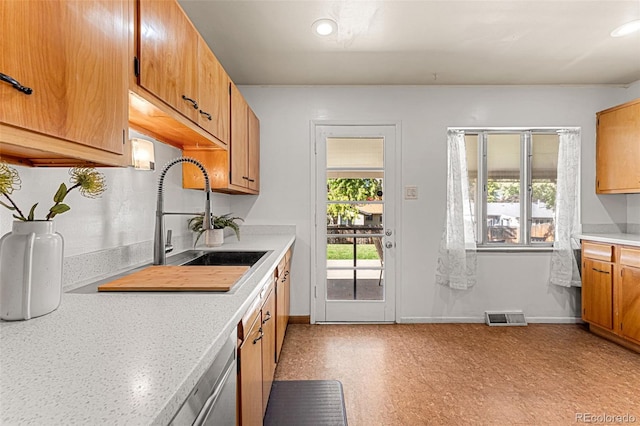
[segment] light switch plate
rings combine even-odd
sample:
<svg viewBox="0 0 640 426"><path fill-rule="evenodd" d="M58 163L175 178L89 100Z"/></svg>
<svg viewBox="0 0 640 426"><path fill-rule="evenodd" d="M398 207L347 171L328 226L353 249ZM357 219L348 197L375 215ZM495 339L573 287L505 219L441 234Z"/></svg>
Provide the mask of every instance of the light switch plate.
<svg viewBox="0 0 640 426"><path fill-rule="evenodd" d="M418 199L418 187L414 185L409 185L404 187L404 198L407 200L414 200Z"/></svg>

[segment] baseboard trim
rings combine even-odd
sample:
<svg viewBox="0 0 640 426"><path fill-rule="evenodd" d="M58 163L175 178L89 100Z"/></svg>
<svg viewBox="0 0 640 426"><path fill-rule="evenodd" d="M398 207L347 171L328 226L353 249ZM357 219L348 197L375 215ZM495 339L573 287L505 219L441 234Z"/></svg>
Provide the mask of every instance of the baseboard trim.
<svg viewBox="0 0 640 426"><path fill-rule="evenodd" d="M305 315L301 316L290 316L288 322L288 324L310 324L310 315Z"/></svg>
<svg viewBox="0 0 640 426"><path fill-rule="evenodd" d="M400 318L399 323L484 323L486 319L483 316L479 317L404 317ZM580 317L530 317L525 315L526 322L529 323L565 324L574 324L583 323Z"/></svg>

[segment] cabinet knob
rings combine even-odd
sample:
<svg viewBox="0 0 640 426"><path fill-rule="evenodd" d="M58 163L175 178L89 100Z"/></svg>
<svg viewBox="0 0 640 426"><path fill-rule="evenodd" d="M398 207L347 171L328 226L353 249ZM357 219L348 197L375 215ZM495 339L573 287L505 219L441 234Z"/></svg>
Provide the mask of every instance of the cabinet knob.
<svg viewBox="0 0 640 426"><path fill-rule="evenodd" d="M212 120L212 118L211 114L208 113L202 110L199 110L199 113L204 116L210 121Z"/></svg>
<svg viewBox="0 0 640 426"><path fill-rule="evenodd" d="M10 84L14 88L19 91L28 95L32 94L33 90L31 88L21 85L18 81L11 77L2 73L0 73L0 80L1 80Z"/></svg>
<svg viewBox="0 0 640 426"><path fill-rule="evenodd" d="M192 104L192 105L194 109L198 109L199 108L197 102L194 100L184 95L182 95L182 99Z"/></svg>

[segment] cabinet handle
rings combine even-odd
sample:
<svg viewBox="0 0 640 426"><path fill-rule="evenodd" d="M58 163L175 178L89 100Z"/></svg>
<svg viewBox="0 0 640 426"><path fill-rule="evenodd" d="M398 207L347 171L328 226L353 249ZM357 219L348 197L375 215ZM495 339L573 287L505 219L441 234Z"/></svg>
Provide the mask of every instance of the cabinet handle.
<svg viewBox="0 0 640 426"><path fill-rule="evenodd" d="M250 179L246 176L242 176L242 179L247 180L248 180Z"/></svg>
<svg viewBox="0 0 640 426"><path fill-rule="evenodd" d="M184 95L182 95L182 99L192 104L192 105L194 109L198 109L199 108L197 102L194 100Z"/></svg>
<svg viewBox="0 0 640 426"><path fill-rule="evenodd" d="M593 270L600 273L610 274L610 272L608 271L600 270L592 267L592 271Z"/></svg>
<svg viewBox="0 0 640 426"><path fill-rule="evenodd" d="M252 179L248 178L248 181L251 182L255 182L255 179Z"/></svg>
<svg viewBox="0 0 640 426"><path fill-rule="evenodd" d="M271 319L271 315L269 310L268 312L267 310L266 317L262 322L262 324L264 324L270 320Z"/></svg>
<svg viewBox="0 0 640 426"><path fill-rule="evenodd" d="M0 80L1 80L10 84L15 89L28 95L32 94L33 90L31 88L21 85L18 81L11 77L2 73L0 73Z"/></svg>
<svg viewBox="0 0 640 426"><path fill-rule="evenodd" d="M199 110L199 113L204 116L210 121L212 120L212 118L211 114L208 113L202 110Z"/></svg>
<svg viewBox="0 0 640 426"><path fill-rule="evenodd" d="M260 340L262 339L264 335L262 331L262 328L260 328L260 335L256 338L253 340L253 344L255 344Z"/></svg>

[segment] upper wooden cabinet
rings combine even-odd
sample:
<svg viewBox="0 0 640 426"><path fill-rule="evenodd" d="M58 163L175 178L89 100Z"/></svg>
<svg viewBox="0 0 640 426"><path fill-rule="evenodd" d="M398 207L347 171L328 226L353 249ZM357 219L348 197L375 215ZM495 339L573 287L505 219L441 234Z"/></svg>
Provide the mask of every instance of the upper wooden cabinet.
<svg viewBox="0 0 640 426"><path fill-rule="evenodd" d="M0 1L0 18L3 30L2 52L0 58L0 72L33 91L29 94L16 89L8 82L0 82L0 156L5 159L35 166L62 166L78 164L125 165L128 161L124 148L127 143L127 93L128 86L127 69L129 8L127 1L108 0L96 1L30 0L30 1Z"/></svg>
<svg viewBox="0 0 640 426"><path fill-rule="evenodd" d="M596 193L640 193L640 99L632 101L597 113L596 188Z"/></svg>
<svg viewBox="0 0 640 426"><path fill-rule="evenodd" d="M208 171L212 189L219 192L253 194L259 194L259 171L260 127L258 119L234 84L230 82L231 123L230 146L227 151L214 150L200 147L188 147L183 150L184 155L194 158L202 163ZM183 187L194 189L204 189L204 181L202 174L195 166L186 163L183 167Z"/></svg>
<svg viewBox="0 0 640 426"><path fill-rule="evenodd" d="M198 33L180 7L176 1L139 0L139 55L140 67L139 84L153 94L193 121L198 121L198 71L197 67L198 49Z"/></svg>
<svg viewBox="0 0 640 426"><path fill-rule="evenodd" d="M199 38L198 45L198 53L199 75L198 81L199 87L198 91L199 109L198 124L226 145L230 140L230 94L229 89L230 79L226 72L206 44L202 38Z"/></svg>
<svg viewBox="0 0 640 426"><path fill-rule="evenodd" d="M133 128L179 148L198 147L209 149L225 149L229 139L229 77L176 0L137 0L137 16L134 37L137 42L132 49L133 73L129 111L129 120Z"/></svg>

